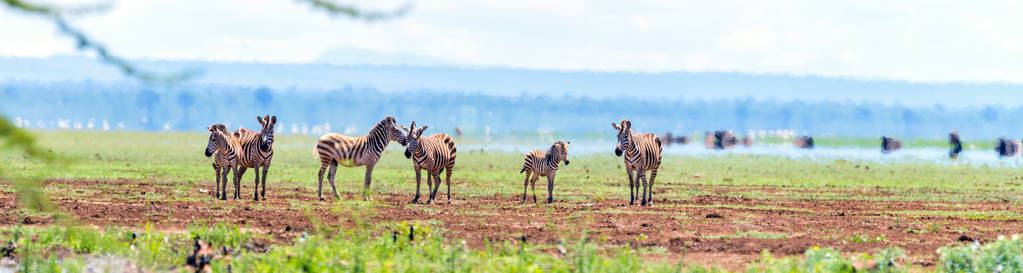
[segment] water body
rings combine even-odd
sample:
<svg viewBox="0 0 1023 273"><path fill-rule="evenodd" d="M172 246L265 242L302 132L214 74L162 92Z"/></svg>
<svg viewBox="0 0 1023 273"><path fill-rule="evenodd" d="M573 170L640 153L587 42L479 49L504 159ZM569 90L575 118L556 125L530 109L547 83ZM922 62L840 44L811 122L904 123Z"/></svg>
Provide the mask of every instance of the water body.
<svg viewBox="0 0 1023 273"><path fill-rule="evenodd" d="M918 164L961 165L982 166L1012 168L1023 165L1023 157L1000 157L994 150L965 150L959 154L959 158L955 160L948 159L948 149L939 147L917 148L905 148L888 153L882 153L880 148L844 147L818 147L814 149L801 149L791 145L783 144L756 145L748 148L740 146L725 150L716 150L704 148L702 142L685 145L672 145L664 148L664 154L681 155L699 157L717 157L739 155L775 156L797 160L809 160L825 162L839 160L872 162L886 165L904 163ZM495 150L524 153L534 149L545 150L552 144L539 144L494 142L465 144L459 146L461 150ZM595 140L575 142L569 147L570 157L583 155L602 154L614 157L615 142L606 140Z"/></svg>

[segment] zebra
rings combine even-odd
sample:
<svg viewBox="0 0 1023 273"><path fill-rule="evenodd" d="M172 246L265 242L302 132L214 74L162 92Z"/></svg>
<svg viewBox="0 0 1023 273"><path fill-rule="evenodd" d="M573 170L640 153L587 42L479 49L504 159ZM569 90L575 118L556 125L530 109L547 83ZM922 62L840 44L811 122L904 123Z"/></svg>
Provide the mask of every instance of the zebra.
<svg viewBox="0 0 1023 273"><path fill-rule="evenodd" d="M532 185L533 191L533 202L536 202L535 185L536 180L541 176L546 176L548 181L548 196L547 203L553 203L553 184L556 173L559 167L559 163L563 161L568 166L570 162L567 158L567 149L571 142L567 142L558 141L545 153L539 150L533 150L526 154L525 161L520 173L526 173L526 177L524 181L524 191L522 201L525 204L529 186ZM529 178L532 174L532 179Z"/></svg>
<svg viewBox="0 0 1023 273"><path fill-rule="evenodd" d="M396 126L395 117L387 116L374 126L366 136L353 137L335 133L329 133L320 137L314 151L316 156L320 159L321 165L318 175L319 186L318 194L321 201L325 200L322 195L323 176L329 164L330 168L328 179L336 199L340 199L334 180L338 165L347 167L366 166L364 185L364 200L372 200L365 194L369 192L373 168L380 158L387 145L392 141L397 141L400 145L405 146L405 137Z"/></svg>
<svg viewBox="0 0 1023 273"><path fill-rule="evenodd" d="M660 138L651 133L636 134L631 128L631 122L627 120L622 120L620 124L612 122L612 127L618 131L615 152L616 156L622 156L624 152L624 161L630 184L630 205L633 205L639 191L640 181L643 181L642 185L644 186L642 194L639 198L642 205L652 204L653 186L661 160L662 147ZM648 184L646 181L645 172L650 170L650 179ZM633 171L638 172L638 176L634 181L633 176Z"/></svg>
<svg viewBox="0 0 1023 273"><path fill-rule="evenodd" d="M230 172L232 168L237 168L237 160L238 156L237 152L241 152L241 148L236 136L228 132L225 125L217 123L206 128L211 132L209 140L205 153L207 157L215 156L212 165L215 171L216 177L216 197L222 200L227 200L227 176ZM235 194L237 197L238 193L236 190Z"/></svg>
<svg viewBox="0 0 1023 273"><path fill-rule="evenodd" d="M421 175L421 170L426 169L428 177L428 190L429 198L425 203L430 204L435 198L441 182L439 175L442 171L446 171L447 195L449 203L451 199L450 191L451 177L456 157L457 150L455 144L450 136L444 133L435 134L425 138L421 137L423 132L429 127L427 126L417 128L414 120L409 127L401 126L401 129L407 132L406 140L407 142L405 153L406 158L413 159L414 167L416 174L417 190L414 199L410 202L418 203L420 195Z"/></svg>
<svg viewBox="0 0 1023 273"><path fill-rule="evenodd" d="M238 168L235 173L236 179L236 192L240 190L240 181L246 171L247 168L255 168L255 178L254 201L259 201L261 197L265 200L266 180L266 176L273 156L274 128L277 120L276 115L272 117L268 115L264 117L256 117L262 127L259 133L245 128L241 128L235 131L242 151L241 155L238 160ZM262 175L260 178L260 167L262 167ZM240 198L240 194L236 193L236 198ZM262 182L262 189L259 188Z"/></svg>

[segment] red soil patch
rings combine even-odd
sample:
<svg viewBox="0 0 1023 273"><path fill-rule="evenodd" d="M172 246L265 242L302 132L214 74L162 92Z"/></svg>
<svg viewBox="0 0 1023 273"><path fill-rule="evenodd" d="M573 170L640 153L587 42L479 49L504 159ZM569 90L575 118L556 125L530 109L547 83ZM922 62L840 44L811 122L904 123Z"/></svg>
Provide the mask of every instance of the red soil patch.
<svg viewBox="0 0 1023 273"><path fill-rule="evenodd" d="M411 194L377 194L375 212L368 216L370 222L437 221L450 238L461 238L473 246L481 246L485 240L493 241L518 240L524 235L532 243L556 244L562 238L579 236L580 231L588 231L588 238L602 244L638 247L661 247L669 252L665 259L677 260L684 252L686 261L740 270L766 249L777 256L796 255L815 245L831 247L847 252L867 252L893 245L903 248L914 263L930 267L937 259L936 248L958 243L963 235L984 242L994 240L998 235L1017 233L1023 229L1020 219L971 219L959 216L916 216L891 214L884 211L931 211L936 209L973 212L1020 211L1016 205L1002 202L974 203L967 207L954 207L950 204L919 202L886 202L845 200L823 201L799 201L741 198L722 196L698 196L683 200L658 199L653 207L628 206L625 200L606 200L591 202L569 202L557 199L555 204L520 205L517 197L486 196L467 199L459 195L450 203L441 196L440 202L429 205L408 206ZM330 212L336 205L329 201L319 201L315 192L300 188L273 188L268 191L268 201L251 202L251 192L243 193L244 200L215 201L212 191L202 193L198 190L188 193L192 197L199 197L202 201L162 201L169 198L145 198L149 195L169 191L172 185L130 180L105 181L52 180L47 185L66 184L71 189L87 188L101 192L92 196L71 198L60 194L53 201L83 221L99 226L109 225L135 227L150 221L161 228L174 229L200 222L226 222L288 238L312 228L310 217L323 224L353 227L355 223L350 214ZM17 205L14 193L0 193L0 225L29 224L47 224L48 219L26 219L15 212ZM757 191L786 191L784 188L757 187ZM347 193L342 199L349 200L360 197ZM722 187L715 192L728 193L728 187Z"/></svg>

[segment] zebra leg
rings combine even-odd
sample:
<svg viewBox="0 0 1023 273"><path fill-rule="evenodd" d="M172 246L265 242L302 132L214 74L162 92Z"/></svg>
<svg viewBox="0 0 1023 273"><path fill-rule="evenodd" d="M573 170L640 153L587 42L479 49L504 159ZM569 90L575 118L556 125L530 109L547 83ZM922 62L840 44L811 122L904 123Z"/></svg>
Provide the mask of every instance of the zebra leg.
<svg viewBox="0 0 1023 273"><path fill-rule="evenodd" d="M364 180L364 188L363 197L364 201L372 201L372 198L370 194L370 186L374 165L366 165L366 172Z"/></svg>
<svg viewBox="0 0 1023 273"><path fill-rule="evenodd" d="M648 198L648 203L652 205L653 199L653 189L654 183L657 173L657 168L655 168L651 170L649 181L649 186L650 190Z"/></svg>
<svg viewBox="0 0 1023 273"><path fill-rule="evenodd" d="M434 174L433 173L434 179L434 188L432 193L431 194L430 199L431 201L436 199L436 196L438 192L441 185L440 171L439 173L439 171Z"/></svg>
<svg viewBox="0 0 1023 273"><path fill-rule="evenodd" d="M261 182L262 182L260 193L260 194L264 201L266 199L265 193L266 189L266 177L268 172L269 166L269 165L263 167L262 174Z"/></svg>
<svg viewBox="0 0 1023 273"><path fill-rule="evenodd" d="M253 201L259 201L259 196L260 176L260 166L259 168L258 166L254 168L254 197Z"/></svg>
<svg viewBox="0 0 1023 273"><path fill-rule="evenodd" d="M447 197L450 205L451 196L450 193L451 193L450 189L453 166L448 166L446 169L446 177L447 193Z"/></svg>
<svg viewBox="0 0 1023 273"><path fill-rule="evenodd" d="M532 173L528 171L526 172L526 176L524 180L524 190L522 198L522 203L525 203L526 201L528 191L529 187L529 180Z"/></svg>
<svg viewBox="0 0 1023 273"><path fill-rule="evenodd" d="M421 178L421 168L417 167L415 168L416 178L416 193L414 199L410 202L413 203L418 203L419 201L420 196ZM429 181L429 176L428 179Z"/></svg>
<svg viewBox="0 0 1023 273"><path fill-rule="evenodd" d="M235 174L234 187L235 185L234 198L236 200L241 198L241 192L240 194L241 186L241 180L243 177L247 169L246 167L239 167L235 170Z"/></svg>
<svg viewBox="0 0 1023 273"><path fill-rule="evenodd" d="M318 195L320 200L322 201L326 200L322 197L323 180L327 165L328 162L322 161L321 162L321 166L318 173Z"/></svg>
<svg viewBox="0 0 1023 273"><path fill-rule="evenodd" d="M428 186L427 195L427 199L426 204L431 204L433 199L433 194L432 194L434 186L433 187L434 184L433 175L428 172L427 171Z"/></svg>
<svg viewBox="0 0 1023 273"><path fill-rule="evenodd" d="M555 174L553 173L552 173L547 176L548 184L548 194L547 203L550 204L553 202L553 191Z"/></svg>
<svg viewBox="0 0 1023 273"><path fill-rule="evenodd" d="M642 182L643 188L641 200L641 206L646 206L648 200L646 199L648 190L648 185L646 177L646 172L641 170L638 173L638 180Z"/></svg>
<svg viewBox="0 0 1023 273"><path fill-rule="evenodd" d="M334 194L335 200L339 200L341 198L340 197L336 188L335 183L335 177L338 166L336 161L332 161L330 166L330 170L328 174L328 180L330 184L332 190ZM323 200L322 196L321 195L321 200Z"/></svg>
<svg viewBox="0 0 1023 273"><path fill-rule="evenodd" d="M536 204L537 200L535 192L535 184L539 177L540 176L539 173L534 173L532 178L530 182L530 186L532 190L533 200L534 204L535 202Z"/></svg>
<svg viewBox="0 0 1023 273"><path fill-rule="evenodd" d="M635 198L634 185L633 171L632 170L627 168L626 170L628 175L629 183L630 195L630 199L629 206L634 205Z"/></svg>
<svg viewBox="0 0 1023 273"><path fill-rule="evenodd" d="M227 191L228 183L228 175L231 171L233 169L229 167L222 167L222 177L221 181L222 185L220 188L222 192L220 196L221 201L222 200L227 200L227 195L228 189Z"/></svg>
<svg viewBox="0 0 1023 273"><path fill-rule="evenodd" d="M221 170L219 167L214 164L213 168L215 169L216 189L215 195L218 200L220 198L220 194Z"/></svg>

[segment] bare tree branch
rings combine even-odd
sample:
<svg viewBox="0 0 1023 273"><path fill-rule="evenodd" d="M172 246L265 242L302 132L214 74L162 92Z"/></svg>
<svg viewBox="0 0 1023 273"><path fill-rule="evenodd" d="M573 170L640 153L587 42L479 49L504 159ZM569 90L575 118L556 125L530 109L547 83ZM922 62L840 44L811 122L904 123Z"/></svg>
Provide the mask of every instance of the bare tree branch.
<svg viewBox="0 0 1023 273"><path fill-rule="evenodd" d="M349 5L341 4L336 3L330 0L298 0L296 1L307 2L313 6L327 12L333 16L342 16L354 19L368 21L386 20L405 15L412 7L411 2L407 2L403 5L391 11L365 11Z"/></svg>

